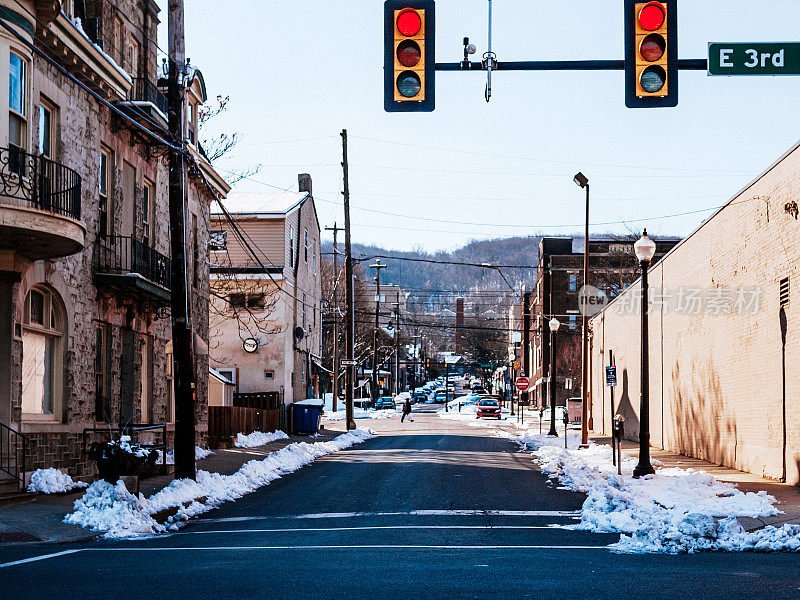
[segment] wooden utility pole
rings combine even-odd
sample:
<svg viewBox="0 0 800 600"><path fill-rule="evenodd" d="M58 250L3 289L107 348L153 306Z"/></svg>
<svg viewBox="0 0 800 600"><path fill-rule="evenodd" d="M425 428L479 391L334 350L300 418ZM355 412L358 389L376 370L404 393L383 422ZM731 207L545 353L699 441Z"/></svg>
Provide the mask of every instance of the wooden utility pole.
<svg viewBox="0 0 800 600"><path fill-rule="evenodd" d="M522 374L530 378L532 375L532 370L530 358L530 341L531 319L531 293L523 286L523 297L522 310L523 314L522 349L521 355L522 361ZM520 414L524 408L529 405L529 393L527 390L520 393Z"/></svg>
<svg viewBox="0 0 800 600"><path fill-rule="evenodd" d="M338 284L339 280L337 235L339 231L343 231L343 228L338 228L336 222L334 222L334 227L325 227L325 231L333 231L333 276L334 280L333 289L333 305L334 309L333 338L332 377L332 411L336 412L338 408L338 387L339 383L338 378L340 370L339 363L338 340L339 331L338 324Z"/></svg>
<svg viewBox="0 0 800 600"><path fill-rule="evenodd" d="M400 392L400 383L399 381L400 373L400 305L398 301L395 305L395 358L394 395L397 396Z"/></svg>
<svg viewBox="0 0 800 600"><path fill-rule="evenodd" d="M378 341L379 319L381 297L380 296L380 286L381 272L387 265L381 263L379 258L376 262L369 267L376 270L375 323L375 328L373 334L372 378L371 379L371 402L374 409L377 402L378 394L378 367L377 363Z"/></svg>
<svg viewBox="0 0 800 600"><path fill-rule="evenodd" d="M348 431L356 429L356 425L353 414L354 379L355 375L354 360L354 346L355 324L353 268L352 262L349 193L349 182L347 144L347 132L344 128L341 133L343 148L343 186L345 233L345 267L346 289L346 360L347 358L345 399L346 405L346 423Z"/></svg>
<svg viewBox="0 0 800 600"><path fill-rule="evenodd" d="M175 478L195 478L195 381L191 313L191 307L187 293L186 228L185 216L186 204L185 121L184 111L186 64L185 53L184 0L168 0L168 27L169 79L168 88L169 136L173 146L169 151L169 207L171 239L171 307L175 401L175 436L174 440Z"/></svg>

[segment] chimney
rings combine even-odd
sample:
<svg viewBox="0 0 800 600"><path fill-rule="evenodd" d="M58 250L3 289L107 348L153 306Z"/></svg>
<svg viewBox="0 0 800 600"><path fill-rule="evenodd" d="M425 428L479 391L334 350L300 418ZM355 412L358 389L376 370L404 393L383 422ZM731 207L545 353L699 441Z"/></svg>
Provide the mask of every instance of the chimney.
<svg viewBox="0 0 800 600"><path fill-rule="evenodd" d="M455 354L461 354L463 351L465 335L464 326L464 299L459 297L456 301L456 325L455 348Z"/></svg>
<svg viewBox="0 0 800 600"><path fill-rule="evenodd" d="M298 174L299 191L308 193L309 195L313 195L312 190L312 177L308 174Z"/></svg>

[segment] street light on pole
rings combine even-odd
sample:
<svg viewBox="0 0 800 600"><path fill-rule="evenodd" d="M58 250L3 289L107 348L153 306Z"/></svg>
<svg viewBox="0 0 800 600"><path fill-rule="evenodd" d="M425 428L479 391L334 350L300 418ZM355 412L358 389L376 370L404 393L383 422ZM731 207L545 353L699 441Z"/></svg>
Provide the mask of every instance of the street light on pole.
<svg viewBox="0 0 800 600"><path fill-rule="evenodd" d="M549 384L550 398L551 421L550 428L548 435L558 437L556 426L556 356L555 346L556 340L556 334L560 326L560 321L554 317L549 321L550 339L550 350L551 354L550 361L550 380Z"/></svg>
<svg viewBox="0 0 800 600"><path fill-rule="evenodd" d="M642 268L641 285L641 363L640 406L639 461L633 472L633 477L636 478L655 473L650 461L649 447L650 443L649 412L649 344L648 321L649 300L648 291L648 269L656 251L656 244L647 236L646 228L642 236L634 245L634 250Z"/></svg>
<svg viewBox="0 0 800 600"><path fill-rule="evenodd" d="M588 313L584 309L582 312L582 407L581 430L581 447L588 447ZM585 290L588 285L589 257L589 210L590 188L588 179L581 171L574 176L574 182L586 191L585 222L584 249L583 282L583 286Z"/></svg>

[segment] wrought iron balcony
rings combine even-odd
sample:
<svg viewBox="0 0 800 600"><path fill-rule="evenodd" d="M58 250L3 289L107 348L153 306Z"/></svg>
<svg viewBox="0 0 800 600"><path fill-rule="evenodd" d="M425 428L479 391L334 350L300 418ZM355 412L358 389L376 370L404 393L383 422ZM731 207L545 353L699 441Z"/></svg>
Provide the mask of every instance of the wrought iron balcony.
<svg viewBox="0 0 800 600"><path fill-rule="evenodd" d="M43 156L30 154L16 147L12 146L7 148L0 148L0 249L9 249L35 260L56 258L72 254L84 248L86 228L81 221L81 178L75 171Z"/></svg>
<svg viewBox="0 0 800 600"><path fill-rule="evenodd" d="M171 263L170 259L137 239L127 236L107 236L97 238L95 250L95 275L99 282L115 285L137 288L163 300L169 301L170 291Z"/></svg>
<svg viewBox="0 0 800 600"><path fill-rule="evenodd" d="M168 105L167 98L163 93L159 91L156 85L146 78L133 78L133 84L128 94L128 102L148 102L152 104L165 116L168 114Z"/></svg>
<svg viewBox="0 0 800 600"><path fill-rule="evenodd" d="M4 198L12 198L34 208L80 220L81 212L81 178L75 171L40 155L33 155L13 146L9 148L0 148L0 201Z"/></svg>

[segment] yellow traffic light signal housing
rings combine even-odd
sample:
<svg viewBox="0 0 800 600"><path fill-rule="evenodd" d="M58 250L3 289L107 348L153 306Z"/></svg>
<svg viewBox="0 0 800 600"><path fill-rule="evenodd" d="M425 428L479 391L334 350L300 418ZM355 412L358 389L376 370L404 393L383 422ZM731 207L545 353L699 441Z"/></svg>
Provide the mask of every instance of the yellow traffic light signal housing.
<svg viewBox="0 0 800 600"><path fill-rule="evenodd" d="M677 24L677 0L659 0L655 1L625 0L625 47L626 106L630 108L673 107L678 105L678 57Z"/></svg>
<svg viewBox="0 0 800 600"><path fill-rule="evenodd" d="M385 50L384 71L384 107L386 112L430 112L434 110L435 76L435 12L433 0L386 0L384 7Z"/></svg>

